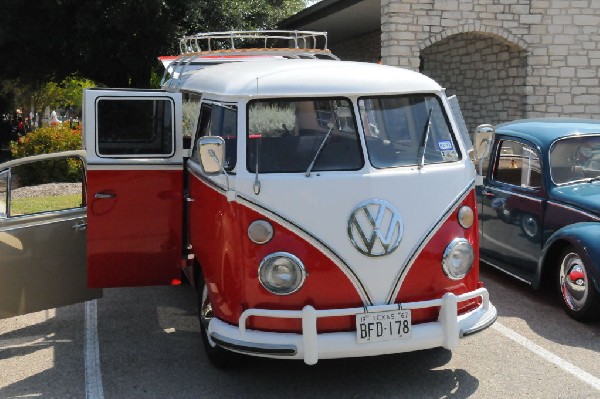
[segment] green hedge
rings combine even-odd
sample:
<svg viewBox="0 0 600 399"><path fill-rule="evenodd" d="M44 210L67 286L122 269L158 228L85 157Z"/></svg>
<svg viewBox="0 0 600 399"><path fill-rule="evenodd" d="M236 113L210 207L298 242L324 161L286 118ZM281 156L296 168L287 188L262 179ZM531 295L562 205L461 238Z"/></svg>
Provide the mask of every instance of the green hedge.
<svg viewBox="0 0 600 399"><path fill-rule="evenodd" d="M15 159L35 155L82 149L82 137L80 128L74 130L64 125L55 125L57 126L44 127L40 128L21 137L15 142L11 142L11 157ZM41 184L51 182L74 182L81 181L81 166L79 162L69 159L67 162L63 161L50 161L39 163L21 165L19 173L20 181L22 185L28 185Z"/></svg>

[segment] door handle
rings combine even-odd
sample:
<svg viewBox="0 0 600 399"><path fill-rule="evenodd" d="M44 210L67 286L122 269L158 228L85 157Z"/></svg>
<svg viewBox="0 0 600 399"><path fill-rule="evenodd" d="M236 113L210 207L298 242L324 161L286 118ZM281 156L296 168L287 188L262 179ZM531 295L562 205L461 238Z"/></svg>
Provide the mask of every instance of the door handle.
<svg viewBox="0 0 600 399"><path fill-rule="evenodd" d="M83 223L76 224L72 226L72 229L76 231L82 231L86 230L87 224L86 222L81 222Z"/></svg>
<svg viewBox="0 0 600 399"><path fill-rule="evenodd" d="M94 196L95 199L111 199L116 197L116 194L100 192L98 194L97 192Z"/></svg>

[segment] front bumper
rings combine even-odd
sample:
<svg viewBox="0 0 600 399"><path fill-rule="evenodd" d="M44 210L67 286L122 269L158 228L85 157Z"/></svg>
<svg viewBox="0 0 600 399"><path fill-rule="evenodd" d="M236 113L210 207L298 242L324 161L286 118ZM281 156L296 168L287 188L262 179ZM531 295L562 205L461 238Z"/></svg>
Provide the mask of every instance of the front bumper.
<svg viewBox="0 0 600 399"><path fill-rule="evenodd" d="M317 310L308 305L298 311L255 309L249 309L243 312L239 321L239 327L233 326L215 318L210 321L208 331L210 338L217 344L227 349L257 356L281 358L302 359L308 364L315 364L320 359L370 356L405 352L440 347L451 349L456 347L460 338L481 331L493 324L497 316L496 308L490 303L488 292L484 287L461 295L446 293L442 298L434 300L401 304L401 309L419 309L440 306L438 321L413 325L411 338L381 342L357 343L355 331L317 334L317 318L354 315L366 312L378 312L398 309L398 304L343 309ZM250 317L297 318L302 319L302 334L268 332L246 329L246 320ZM481 296L482 302L479 307L467 313L457 316L457 303Z"/></svg>

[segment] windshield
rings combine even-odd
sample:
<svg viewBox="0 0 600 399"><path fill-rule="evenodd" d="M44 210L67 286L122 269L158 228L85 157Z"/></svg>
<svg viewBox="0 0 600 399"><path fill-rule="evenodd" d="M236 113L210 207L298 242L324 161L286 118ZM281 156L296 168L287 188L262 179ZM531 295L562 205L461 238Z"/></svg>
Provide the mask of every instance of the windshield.
<svg viewBox="0 0 600 399"><path fill-rule="evenodd" d="M373 166L377 168L385 168L457 161L460 159L459 150L451 131L450 125L439 98L433 95L421 94L391 96L372 98L363 98L359 100L360 113L365 135L369 158Z"/></svg>
<svg viewBox="0 0 600 399"><path fill-rule="evenodd" d="M550 151L550 157L551 177L556 184L561 184L590 179L594 179L600 176L600 136L591 136L580 136L572 137L557 141L552 147Z"/></svg>
<svg viewBox="0 0 600 399"><path fill-rule="evenodd" d="M294 172L358 170L362 168L363 162L359 138L350 100L338 98L320 98L318 99L272 99L250 101L248 108L247 155L247 167L250 172L269 173L290 173Z"/></svg>

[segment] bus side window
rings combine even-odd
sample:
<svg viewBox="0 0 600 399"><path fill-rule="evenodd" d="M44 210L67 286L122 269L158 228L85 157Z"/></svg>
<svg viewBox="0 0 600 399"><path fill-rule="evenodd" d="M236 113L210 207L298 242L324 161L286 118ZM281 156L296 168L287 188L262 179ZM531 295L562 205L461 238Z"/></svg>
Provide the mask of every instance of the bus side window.
<svg viewBox="0 0 600 399"><path fill-rule="evenodd" d="M232 105L228 105L212 103L203 103L201 107L196 135L196 140L205 136L219 136L224 139L226 152L224 169L231 172L235 167L236 163L237 145L237 107ZM194 147L193 158L198 160L197 149Z"/></svg>

